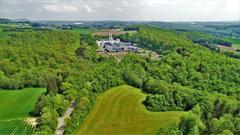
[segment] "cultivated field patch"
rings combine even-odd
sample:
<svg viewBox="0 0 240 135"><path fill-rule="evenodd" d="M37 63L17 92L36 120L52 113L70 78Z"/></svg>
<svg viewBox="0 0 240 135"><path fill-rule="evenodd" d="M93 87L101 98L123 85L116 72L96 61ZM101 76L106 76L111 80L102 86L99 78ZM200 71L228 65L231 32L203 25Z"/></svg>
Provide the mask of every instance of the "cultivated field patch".
<svg viewBox="0 0 240 135"><path fill-rule="evenodd" d="M36 102L37 102L38 97L46 90L43 88L25 88L27 89L19 90L0 90L0 134L30 134L35 129L26 121L29 117L29 112L31 112L34 107Z"/></svg>
<svg viewBox="0 0 240 135"><path fill-rule="evenodd" d="M179 122L180 118L184 113L182 112L152 112L148 111L142 103L146 96L138 89L125 85L113 88L104 93L99 96L94 107L92 111L86 119L83 125L75 134L80 135L123 135L129 134L133 135L150 134L156 134L160 128L167 126L170 124Z"/></svg>

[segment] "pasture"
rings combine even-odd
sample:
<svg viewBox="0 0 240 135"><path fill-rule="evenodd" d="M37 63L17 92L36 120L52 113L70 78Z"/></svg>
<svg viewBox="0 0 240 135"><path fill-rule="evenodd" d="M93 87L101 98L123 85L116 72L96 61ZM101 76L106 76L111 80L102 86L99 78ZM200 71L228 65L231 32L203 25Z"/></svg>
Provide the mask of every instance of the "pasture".
<svg viewBox="0 0 240 135"><path fill-rule="evenodd" d="M32 130L35 130L28 124L27 124L26 120L29 116L29 112L33 109L38 98L45 90L44 88L25 88L27 89L19 90L0 90L0 134L31 134Z"/></svg>
<svg viewBox="0 0 240 135"><path fill-rule="evenodd" d="M88 116L82 126L74 134L81 135L123 135L129 134L133 135L150 134L156 134L160 128L168 126L170 124L179 122L181 116L185 114L184 112L152 112L148 111L142 103L146 96L138 89L130 86L124 85L122 86L112 88L99 96L92 111Z"/></svg>
<svg viewBox="0 0 240 135"><path fill-rule="evenodd" d="M3 32L1 25L0 26L0 41L4 39L8 38L8 32Z"/></svg>
<svg viewBox="0 0 240 135"><path fill-rule="evenodd" d="M232 49L233 47L236 51L236 49L240 49L240 39L234 38L225 38L223 39L232 43Z"/></svg>
<svg viewBox="0 0 240 135"><path fill-rule="evenodd" d="M85 34L93 34L95 30L93 29L89 29L79 28L75 28L70 30L66 30L64 31L76 32L74 33Z"/></svg>

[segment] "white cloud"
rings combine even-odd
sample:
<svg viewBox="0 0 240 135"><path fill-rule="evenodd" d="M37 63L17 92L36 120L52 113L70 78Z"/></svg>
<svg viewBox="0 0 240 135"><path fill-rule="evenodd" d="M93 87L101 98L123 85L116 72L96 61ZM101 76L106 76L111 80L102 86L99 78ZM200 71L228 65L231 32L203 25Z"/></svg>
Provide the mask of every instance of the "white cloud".
<svg viewBox="0 0 240 135"><path fill-rule="evenodd" d="M44 7L43 8L48 11L52 12L56 12L63 13L63 12L68 13L78 12L78 8L74 6L65 4L47 4L49 5L44 5Z"/></svg>
<svg viewBox="0 0 240 135"><path fill-rule="evenodd" d="M124 0L123 2L122 0L122 4L125 6L130 6L130 3L128 1Z"/></svg>
<svg viewBox="0 0 240 135"><path fill-rule="evenodd" d="M11 9L13 10L3 9L1 7L0 12L5 13L15 13L24 12L24 10L22 9Z"/></svg>
<svg viewBox="0 0 240 135"><path fill-rule="evenodd" d="M89 13L97 13L97 11L93 10L89 5L85 4L84 6L85 10Z"/></svg>
<svg viewBox="0 0 240 135"><path fill-rule="evenodd" d="M9 13L10 11L6 9L2 9L1 7L0 12L3 13ZM1 14L0 13L0 15L1 15Z"/></svg>
<svg viewBox="0 0 240 135"><path fill-rule="evenodd" d="M26 3L39 3L37 4L42 3L60 3L64 1L58 0L0 0L0 3L7 3L11 4Z"/></svg>
<svg viewBox="0 0 240 135"><path fill-rule="evenodd" d="M240 8L240 0L0 0L0 16L8 18L19 18L42 19L55 19L78 20L122 20L153 20L151 19L162 21L216 21L221 20L225 21L230 20L239 20ZM20 11L15 12L16 8ZM70 13L67 15L63 13Z"/></svg>
<svg viewBox="0 0 240 135"><path fill-rule="evenodd" d="M167 5L180 4L184 3L188 0L143 0L139 1L139 3L140 7L141 6L156 7L162 5Z"/></svg>
<svg viewBox="0 0 240 135"><path fill-rule="evenodd" d="M240 1L236 0L233 1L226 4L226 13L233 14L238 14L240 19Z"/></svg>
<svg viewBox="0 0 240 135"><path fill-rule="evenodd" d="M122 12L122 8L120 7L118 7L113 10L116 12Z"/></svg>

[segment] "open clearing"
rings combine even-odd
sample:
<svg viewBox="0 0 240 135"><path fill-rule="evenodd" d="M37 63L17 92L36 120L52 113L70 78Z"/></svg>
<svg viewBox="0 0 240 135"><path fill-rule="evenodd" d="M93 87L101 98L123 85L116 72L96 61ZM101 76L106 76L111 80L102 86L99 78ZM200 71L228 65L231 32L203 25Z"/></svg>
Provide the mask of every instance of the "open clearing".
<svg viewBox="0 0 240 135"><path fill-rule="evenodd" d="M217 46L221 49L220 50L224 51L228 51L235 52L237 50L235 48L221 45L219 45Z"/></svg>
<svg viewBox="0 0 240 135"><path fill-rule="evenodd" d="M144 94L138 89L126 85L122 85L124 86L115 87L109 90L102 94L98 97L95 105L91 113L89 114L81 128L74 134L81 135L133 135L152 134L156 134L159 130L161 128L170 124L174 123L179 122L181 116L184 115L184 112L152 112L148 111L142 103L146 95Z"/></svg>
<svg viewBox="0 0 240 135"><path fill-rule="evenodd" d="M232 47L236 49L240 49L240 44L233 44Z"/></svg>
<svg viewBox="0 0 240 135"><path fill-rule="evenodd" d="M0 90L0 134L27 134L31 133L32 127L27 124L26 120L29 116L29 112L33 109L38 98L45 90L44 88L25 88L27 89L19 90Z"/></svg>
<svg viewBox="0 0 240 135"><path fill-rule="evenodd" d="M131 31L125 31L118 29L107 29L103 30L96 31L92 34L95 36L101 36L108 37L110 32L111 33L112 33L113 36L117 36L122 35L127 33L132 34L130 33L134 33L138 32L133 30Z"/></svg>
<svg viewBox="0 0 240 135"><path fill-rule="evenodd" d="M81 28L83 29L79 28L75 28L70 30L64 30L67 31L74 32L82 34L94 34L92 33L96 30L92 29L85 29Z"/></svg>

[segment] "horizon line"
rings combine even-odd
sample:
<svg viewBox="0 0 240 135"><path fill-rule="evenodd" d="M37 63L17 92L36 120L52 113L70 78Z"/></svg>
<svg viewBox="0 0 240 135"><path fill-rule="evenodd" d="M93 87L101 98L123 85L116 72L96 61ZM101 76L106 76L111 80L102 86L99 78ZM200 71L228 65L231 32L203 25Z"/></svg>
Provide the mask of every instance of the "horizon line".
<svg viewBox="0 0 240 135"><path fill-rule="evenodd" d="M6 19L14 21L20 20L24 20L32 22L38 22L45 21L54 22L52 21L61 22L108 22L106 21L115 22L160 22L173 23L177 23L192 22L192 23L195 22L239 22L240 24L240 20L191 20L187 21L187 20L178 21L162 20L127 20L121 19L123 20L119 19L107 19L91 20L71 20L65 19L67 20L62 19L64 20L58 19L35 19L19 18L10 18L0 17L0 19Z"/></svg>

